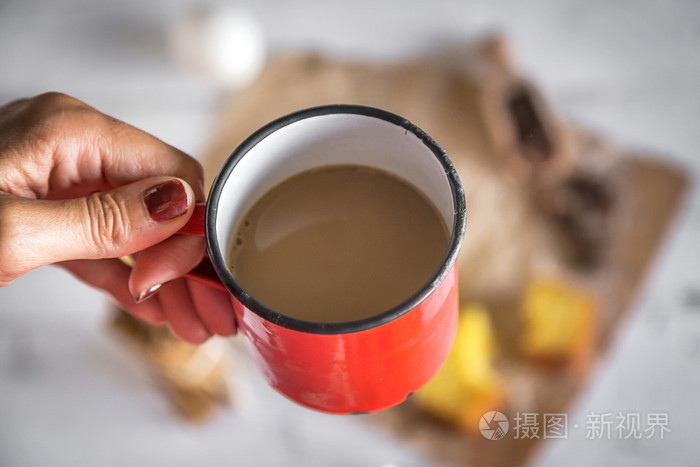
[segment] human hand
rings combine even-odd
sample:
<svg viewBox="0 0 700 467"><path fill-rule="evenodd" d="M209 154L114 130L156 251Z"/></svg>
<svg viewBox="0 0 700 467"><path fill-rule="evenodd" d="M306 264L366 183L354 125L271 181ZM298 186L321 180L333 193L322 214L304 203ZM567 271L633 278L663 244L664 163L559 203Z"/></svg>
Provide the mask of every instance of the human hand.
<svg viewBox="0 0 700 467"><path fill-rule="evenodd" d="M181 277L199 263L205 251L204 238L173 234L184 225L192 214L195 201L204 200L202 168L194 159L154 137L98 111L78 100L60 93L47 93L28 99L17 100L0 108L0 286L6 285L26 272L45 264L57 263L85 282L106 291L125 309L147 322L155 324L167 322L175 334L192 343L203 343L211 334L228 335L235 333L235 322L229 295ZM133 254L135 262L132 269L117 258Z"/></svg>

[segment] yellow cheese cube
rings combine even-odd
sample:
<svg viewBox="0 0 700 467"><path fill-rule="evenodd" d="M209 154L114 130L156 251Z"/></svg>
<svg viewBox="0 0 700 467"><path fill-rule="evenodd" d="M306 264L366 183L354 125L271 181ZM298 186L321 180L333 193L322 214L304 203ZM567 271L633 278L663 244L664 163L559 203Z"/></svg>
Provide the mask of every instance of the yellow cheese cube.
<svg viewBox="0 0 700 467"><path fill-rule="evenodd" d="M462 308L460 315L455 343L445 364L433 379L417 393L415 399L419 406L431 414L450 423L472 432L478 432L478 421L485 412L496 409L502 405L505 398L502 382L493 367L493 362L495 345L493 331L489 313L484 307L477 305L469 305Z"/></svg>
<svg viewBox="0 0 700 467"><path fill-rule="evenodd" d="M524 328L521 343L523 354L529 359L551 364L562 364L579 361L589 354L594 343L596 306L593 296L563 281L555 279L535 279L527 288L522 305Z"/></svg>

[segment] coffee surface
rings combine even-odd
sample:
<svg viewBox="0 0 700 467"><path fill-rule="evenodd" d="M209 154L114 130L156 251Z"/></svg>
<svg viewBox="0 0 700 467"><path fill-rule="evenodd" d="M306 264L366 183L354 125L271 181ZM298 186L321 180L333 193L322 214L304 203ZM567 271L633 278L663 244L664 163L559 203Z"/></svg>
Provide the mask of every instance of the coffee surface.
<svg viewBox="0 0 700 467"><path fill-rule="evenodd" d="M327 323L352 321L377 315L401 303L417 291L435 272L447 250L449 235L441 216L429 200L407 183L379 170L357 166L332 166L312 170L293 176L270 190L254 204L238 227L229 251L229 267L243 289L265 306L279 313L302 320Z"/></svg>

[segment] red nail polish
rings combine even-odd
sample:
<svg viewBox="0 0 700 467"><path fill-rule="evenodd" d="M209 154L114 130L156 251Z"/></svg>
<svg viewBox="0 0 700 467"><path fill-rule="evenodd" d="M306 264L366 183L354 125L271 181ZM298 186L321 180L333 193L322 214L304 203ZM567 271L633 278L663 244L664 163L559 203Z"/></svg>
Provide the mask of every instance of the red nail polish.
<svg viewBox="0 0 700 467"><path fill-rule="evenodd" d="M181 181L177 180L170 180L146 190L143 194L143 199L149 215L155 222L164 222L183 215L187 212L188 206L187 192Z"/></svg>
<svg viewBox="0 0 700 467"><path fill-rule="evenodd" d="M138 297L135 297L136 304L137 303L141 303L154 295L160 288L162 284L157 284L149 288L145 289L140 293Z"/></svg>

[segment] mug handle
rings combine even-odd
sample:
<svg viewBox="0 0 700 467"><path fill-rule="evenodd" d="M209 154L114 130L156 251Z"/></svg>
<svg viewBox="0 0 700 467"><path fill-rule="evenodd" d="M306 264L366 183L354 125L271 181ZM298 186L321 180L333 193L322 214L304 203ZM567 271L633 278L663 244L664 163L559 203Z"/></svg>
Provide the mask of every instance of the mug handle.
<svg viewBox="0 0 700 467"><path fill-rule="evenodd" d="M183 276L187 278L198 282L208 286L228 293L228 291L221 282L208 256L209 255L205 255L201 262L188 273ZM206 202L199 202L195 204L192 216L184 226L175 233L179 235L189 235L205 237L205 222Z"/></svg>
<svg viewBox="0 0 700 467"><path fill-rule="evenodd" d="M206 202L204 201L195 203L193 214L184 226L176 232L176 234L185 235L191 235L203 237L205 236L205 224Z"/></svg>

